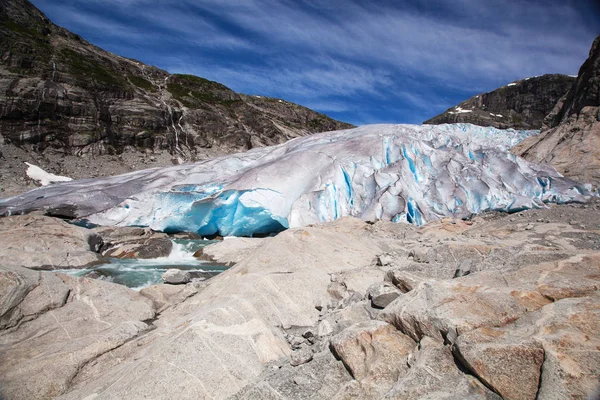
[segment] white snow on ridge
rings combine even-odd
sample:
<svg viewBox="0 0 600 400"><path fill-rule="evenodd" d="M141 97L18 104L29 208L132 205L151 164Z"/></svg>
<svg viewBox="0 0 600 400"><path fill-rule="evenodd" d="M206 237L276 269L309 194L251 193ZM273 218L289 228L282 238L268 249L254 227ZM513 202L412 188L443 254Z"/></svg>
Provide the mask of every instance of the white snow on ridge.
<svg viewBox="0 0 600 400"><path fill-rule="evenodd" d="M26 171L27 176L32 179L44 186L57 182L63 182L72 181L72 178L63 176L59 176L45 171L41 168L35 165L25 162L28 167Z"/></svg>
<svg viewBox="0 0 600 400"><path fill-rule="evenodd" d="M192 164L138 171L119 176L68 182L41 188L0 202L0 216L34 210L60 208L73 210L74 215L102 225L138 225L164 231L191 231L206 235L217 233L225 236L272 232L286 228L334 220L349 215L372 221L383 220L421 224L447 216L462 218L487 210L513 211L544 206L543 202L584 201L589 193L584 187L563 177L552 168L530 163L511 154L508 148L537 131L500 130L465 124L443 125L374 125L301 137L282 144Z"/></svg>
<svg viewBox="0 0 600 400"><path fill-rule="evenodd" d="M510 83L507 85L505 86L515 86L518 84L516 83L512 82L514 83Z"/></svg>
<svg viewBox="0 0 600 400"><path fill-rule="evenodd" d="M448 113L451 114L469 113L473 112L473 110L469 110L463 109L459 106L455 106L455 111L452 111Z"/></svg>

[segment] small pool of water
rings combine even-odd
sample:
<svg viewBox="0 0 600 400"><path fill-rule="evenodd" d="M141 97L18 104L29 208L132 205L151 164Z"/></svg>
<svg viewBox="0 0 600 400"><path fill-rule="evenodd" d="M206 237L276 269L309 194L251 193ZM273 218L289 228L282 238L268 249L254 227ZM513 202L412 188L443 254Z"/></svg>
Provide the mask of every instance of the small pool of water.
<svg viewBox="0 0 600 400"><path fill-rule="evenodd" d="M203 240L173 239L173 247L169 256L152 259L126 259L110 258L110 263L97 265L87 269L71 269L55 270L55 272L61 272L76 276L96 275L100 279L124 285L136 290L155 284L162 283L162 274L171 268L189 271L193 277L208 278L226 270L227 266L211 262L198 260L193 255L197 250L217 241Z"/></svg>

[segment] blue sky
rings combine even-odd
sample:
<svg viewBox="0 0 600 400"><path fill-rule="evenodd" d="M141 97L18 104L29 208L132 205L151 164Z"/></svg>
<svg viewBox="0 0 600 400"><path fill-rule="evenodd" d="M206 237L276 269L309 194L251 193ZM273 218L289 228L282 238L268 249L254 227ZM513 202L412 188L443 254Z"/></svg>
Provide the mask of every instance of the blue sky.
<svg viewBox="0 0 600 400"><path fill-rule="evenodd" d="M109 51L154 65L173 73L190 73L220 82L239 92L277 97L298 103L351 123L419 123L478 93L489 91L518 79L548 73L575 74L587 56L592 41L600 32L600 5L594 0L409 0L403 1L313 0L32 0L51 20Z"/></svg>

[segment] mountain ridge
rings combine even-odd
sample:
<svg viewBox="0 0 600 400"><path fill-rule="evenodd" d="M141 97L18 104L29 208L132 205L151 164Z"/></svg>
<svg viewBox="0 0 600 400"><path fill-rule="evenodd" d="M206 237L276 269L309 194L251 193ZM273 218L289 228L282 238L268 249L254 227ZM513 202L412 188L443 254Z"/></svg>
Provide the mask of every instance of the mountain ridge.
<svg viewBox="0 0 600 400"><path fill-rule="evenodd" d="M424 124L467 123L483 126L490 126L501 129L541 129L545 116L550 112L557 102L570 88L575 81L575 77L558 74L547 74L518 80L486 93L481 93L466 100L438 115L424 122Z"/></svg>
<svg viewBox="0 0 600 400"><path fill-rule="evenodd" d="M588 59L582 64L574 85L558 102L546 118L544 124L544 128L540 134L534 137L528 138L513 148L513 153L530 161L551 164L561 173L566 176L584 183L590 183L596 186L600 186L600 128L600 35L594 41L591 47Z"/></svg>
<svg viewBox="0 0 600 400"><path fill-rule="evenodd" d="M52 172L77 178L121 173L147 166L164 166L173 162L191 161L283 142L293 138L317 132L348 128L352 126L285 100L237 93L222 84L191 75L173 74L135 60L110 53L84 40L80 36L54 24L39 10L26 0L1 0L0 8L0 142L3 146L3 166L11 170L1 174L0 187L7 194L23 190L24 182L13 178L24 179L23 161L39 165ZM99 163L82 162L81 156L100 159ZM143 163L138 160L139 152L143 155Z"/></svg>

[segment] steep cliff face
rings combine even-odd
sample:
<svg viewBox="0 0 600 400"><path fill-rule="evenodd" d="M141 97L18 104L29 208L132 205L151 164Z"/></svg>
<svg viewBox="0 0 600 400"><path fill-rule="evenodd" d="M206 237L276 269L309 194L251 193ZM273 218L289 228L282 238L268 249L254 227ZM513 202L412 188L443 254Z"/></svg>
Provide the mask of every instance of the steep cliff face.
<svg viewBox="0 0 600 400"><path fill-rule="evenodd" d="M600 35L593 43L588 58L581 67L574 85L546 118L544 129L541 134L527 139L520 143L512 149L514 153L531 161L549 163L566 176L579 181L600 185Z"/></svg>
<svg viewBox="0 0 600 400"><path fill-rule="evenodd" d="M283 100L238 94L221 84L190 75L173 75L154 67L107 52L87 42L77 35L55 25L26 0L1 0L0 5L0 142L2 149L0 160L4 167L23 170L21 160L37 163L54 172L82 177L123 172L143 166L128 154L138 152L152 152L153 156L141 164L148 166L164 164L172 159L191 160L263 146L281 143L292 138L318 132L348 128L352 126L295 104ZM84 155L100 159L97 163L82 163L69 157ZM13 184L5 179L8 172L3 171L4 178L0 179L0 191Z"/></svg>
<svg viewBox="0 0 600 400"><path fill-rule="evenodd" d="M512 83L488 93L484 93L473 97L448 110L443 113L424 122L426 124L463 123L470 123L482 126L491 126L502 129L510 128L521 129L541 129L543 120L552 109L560 98L567 92L575 81L574 77L556 74L549 74L541 76L523 79Z"/></svg>

